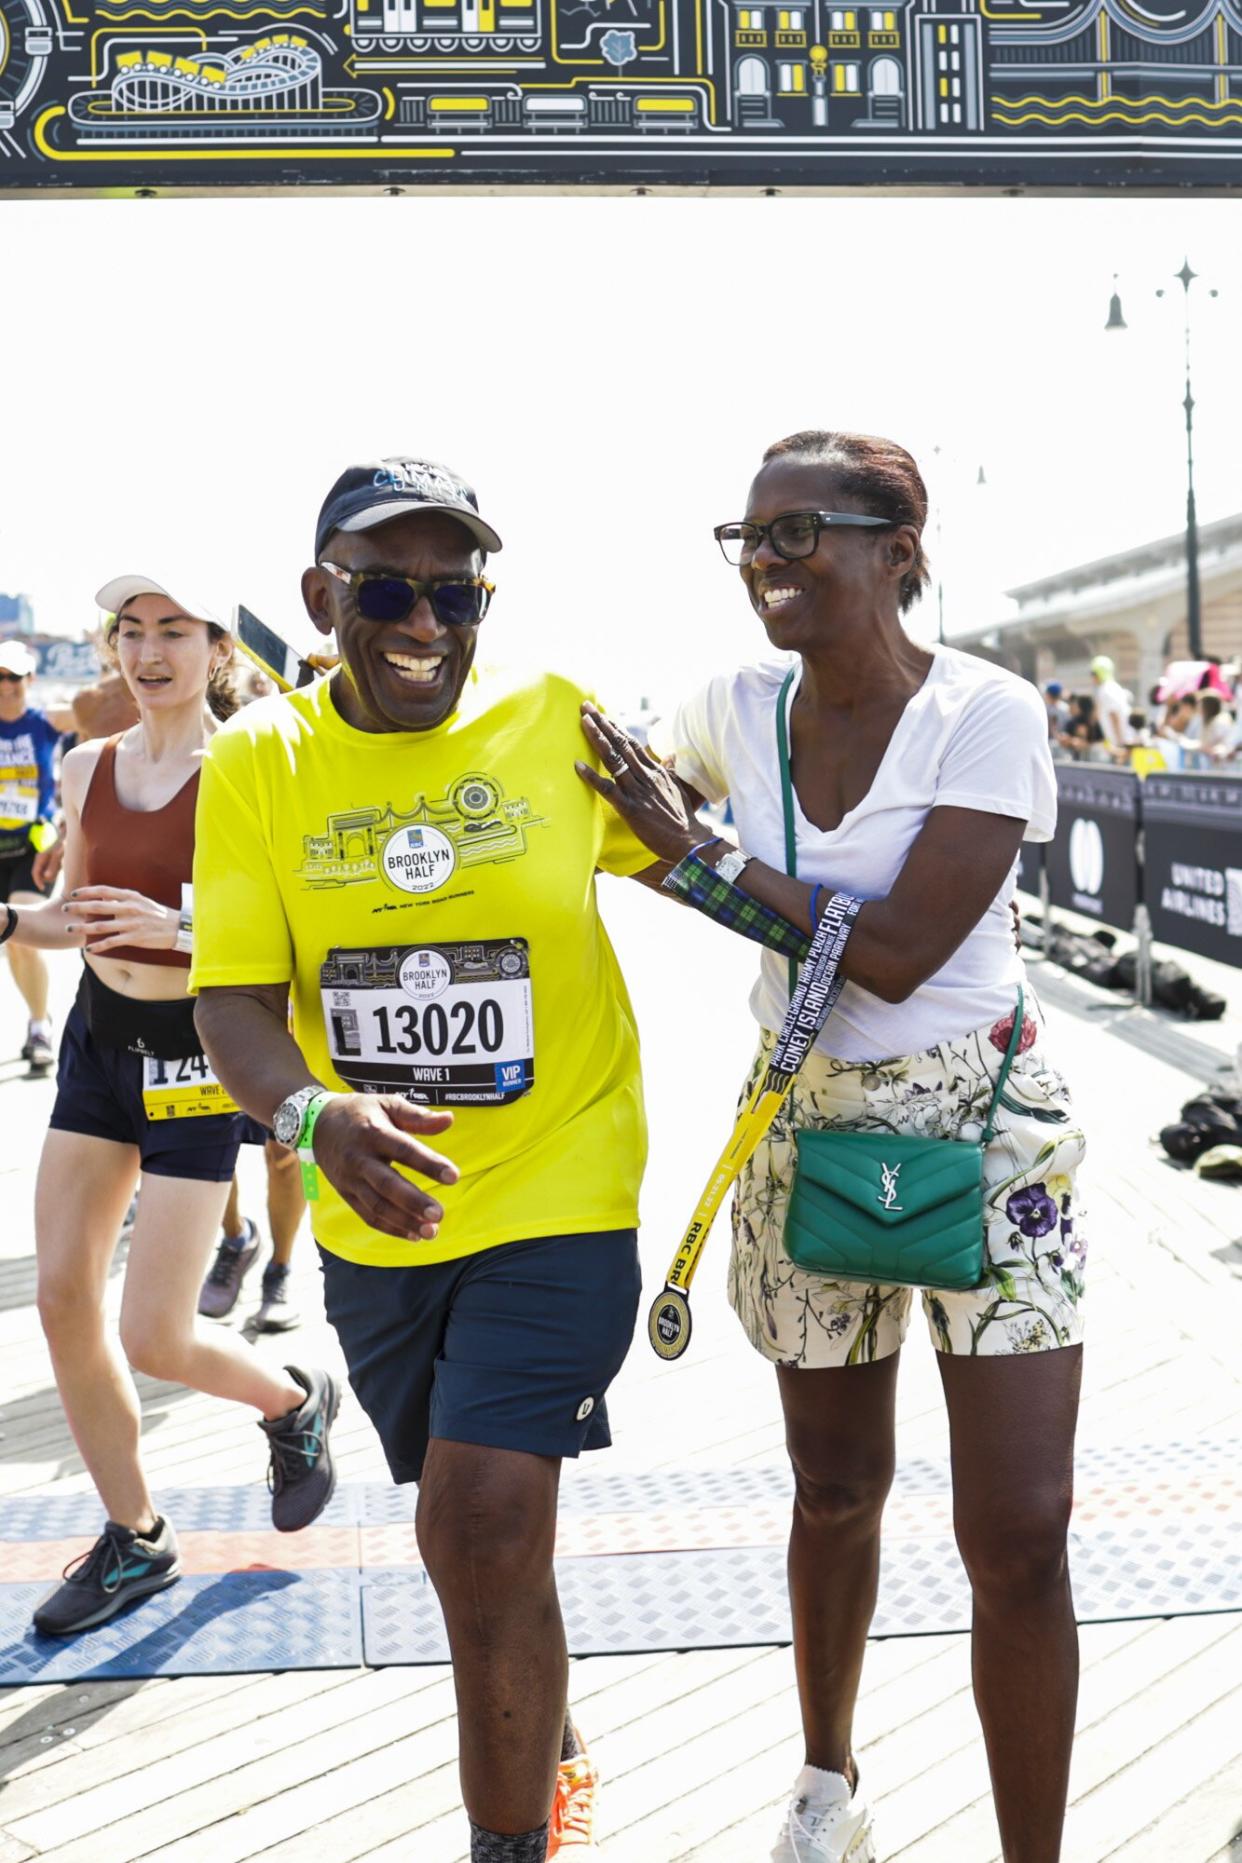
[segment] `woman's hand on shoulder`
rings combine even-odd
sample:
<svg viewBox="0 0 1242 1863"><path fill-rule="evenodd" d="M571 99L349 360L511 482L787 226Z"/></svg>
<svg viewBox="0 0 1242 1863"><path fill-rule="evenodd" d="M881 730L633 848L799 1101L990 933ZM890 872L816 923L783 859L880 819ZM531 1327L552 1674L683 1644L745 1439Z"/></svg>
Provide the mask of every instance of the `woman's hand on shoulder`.
<svg viewBox="0 0 1242 1863"><path fill-rule="evenodd" d="M101 955L122 947L172 949L175 945L179 927L179 914L176 909L164 906L135 891L101 885L76 887L61 904L71 930L82 932L86 951Z"/></svg>
<svg viewBox="0 0 1242 1863"><path fill-rule="evenodd" d="M603 776L589 763L577 759L574 766L581 779L612 805L634 833L660 860L677 863L704 839L695 816L701 800L676 774L589 701L582 702L581 725L591 751L612 774Z"/></svg>

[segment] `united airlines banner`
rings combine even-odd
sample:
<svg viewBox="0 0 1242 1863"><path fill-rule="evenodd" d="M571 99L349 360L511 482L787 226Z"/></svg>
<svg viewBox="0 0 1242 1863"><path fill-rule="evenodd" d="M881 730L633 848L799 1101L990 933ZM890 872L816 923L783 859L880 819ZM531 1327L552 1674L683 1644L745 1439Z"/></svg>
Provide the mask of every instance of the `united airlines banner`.
<svg viewBox="0 0 1242 1863"><path fill-rule="evenodd" d="M1149 775L1144 784L1143 807L1145 853L1144 890L1156 939L1232 965L1242 965L1242 779L1170 773Z"/></svg>
<svg viewBox="0 0 1242 1863"><path fill-rule="evenodd" d="M902 0L882 6L730 0L223 0L0 0L0 188L16 193L69 188L94 192L339 185L370 189L436 185L594 187L1108 186L1242 187L1242 0Z"/></svg>

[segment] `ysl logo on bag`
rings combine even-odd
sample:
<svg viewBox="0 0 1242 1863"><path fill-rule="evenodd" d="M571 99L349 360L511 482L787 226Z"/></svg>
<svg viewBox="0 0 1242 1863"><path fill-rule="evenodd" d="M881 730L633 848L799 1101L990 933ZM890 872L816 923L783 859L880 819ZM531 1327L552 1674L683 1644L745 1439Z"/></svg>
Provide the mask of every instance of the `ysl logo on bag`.
<svg viewBox="0 0 1242 1863"><path fill-rule="evenodd" d="M886 1210L902 1211L902 1206L896 1202L898 1191L897 1178L902 1166L891 1167L882 1162L881 1167L883 1187L881 1195L877 1199Z"/></svg>

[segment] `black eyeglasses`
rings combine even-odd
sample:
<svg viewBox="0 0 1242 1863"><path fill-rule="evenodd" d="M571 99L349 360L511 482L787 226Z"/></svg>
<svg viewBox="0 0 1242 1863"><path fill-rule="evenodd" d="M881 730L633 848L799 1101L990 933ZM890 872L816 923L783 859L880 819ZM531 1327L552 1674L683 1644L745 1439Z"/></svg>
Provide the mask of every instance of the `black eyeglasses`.
<svg viewBox="0 0 1242 1863"><path fill-rule="evenodd" d="M795 560L812 555L817 547L821 530L834 527L891 528L896 521L867 515L818 511L803 511L780 514L766 525L744 520L715 526L713 533L728 563L736 567L752 559L765 535L774 549L785 560Z"/></svg>
<svg viewBox="0 0 1242 1863"><path fill-rule="evenodd" d="M20 684L29 676L24 674L20 674L7 670L0 670L0 683L9 683Z"/></svg>
<svg viewBox="0 0 1242 1863"><path fill-rule="evenodd" d="M484 577L450 576L419 580L376 571L360 570L351 572L325 560L318 566L348 586L360 617L375 622L401 621L408 617L420 599L426 598L440 624L449 628L478 625L487 612L495 586Z"/></svg>

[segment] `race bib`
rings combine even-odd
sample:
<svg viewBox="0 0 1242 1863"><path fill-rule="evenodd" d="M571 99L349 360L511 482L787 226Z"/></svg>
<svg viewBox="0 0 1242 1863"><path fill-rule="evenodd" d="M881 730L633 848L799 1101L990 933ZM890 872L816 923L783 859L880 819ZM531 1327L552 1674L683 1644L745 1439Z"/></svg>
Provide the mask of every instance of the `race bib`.
<svg viewBox="0 0 1242 1863"><path fill-rule="evenodd" d="M0 825L13 826L33 823L38 817L39 791L38 772L34 765L0 765Z"/></svg>
<svg viewBox="0 0 1242 1863"><path fill-rule="evenodd" d="M357 1092L396 1092L427 1105L504 1105L530 1091L535 1081L532 992L527 940L516 938L463 943L331 950L321 969L321 995L329 1050L335 1072Z"/></svg>
<svg viewBox="0 0 1242 1863"><path fill-rule="evenodd" d="M144 1078L143 1099L147 1118L152 1121L212 1114L233 1114L240 1110L216 1077L204 1055L198 1054L178 1059L164 1059L148 1055L143 1057Z"/></svg>

